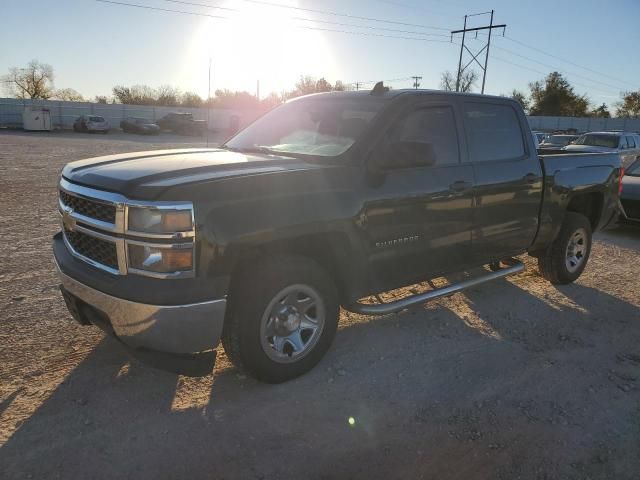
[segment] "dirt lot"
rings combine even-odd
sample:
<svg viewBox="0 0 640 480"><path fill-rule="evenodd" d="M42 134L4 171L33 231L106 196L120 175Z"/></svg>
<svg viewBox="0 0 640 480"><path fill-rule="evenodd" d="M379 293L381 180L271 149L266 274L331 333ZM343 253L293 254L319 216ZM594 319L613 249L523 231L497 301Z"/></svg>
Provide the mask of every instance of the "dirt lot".
<svg viewBox="0 0 640 480"><path fill-rule="evenodd" d="M58 227L55 210L57 173L66 161L102 154L174 146L194 140L184 137L145 138L121 135L35 134L0 132L1 248L0 252L0 478L229 478L344 478L639 479L640 463L640 229L626 227L599 233L588 269L576 284L555 288L541 279L532 263L523 274L396 315L366 318L344 313L334 346L316 369L295 381L275 386L257 383L232 367L221 351L215 373L199 380L153 370L129 359L119 346L93 328L73 324L58 293L49 240Z"/></svg>

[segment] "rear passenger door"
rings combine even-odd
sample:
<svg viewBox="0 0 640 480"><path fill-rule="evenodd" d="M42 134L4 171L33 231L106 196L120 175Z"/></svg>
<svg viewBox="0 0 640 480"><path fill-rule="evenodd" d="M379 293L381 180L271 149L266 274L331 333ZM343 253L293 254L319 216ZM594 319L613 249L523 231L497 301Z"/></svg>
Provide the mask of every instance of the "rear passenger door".
<svg viewBox="0 0 640 480"><path fill-rule="evenodd" d="M542 195L543 179L541 164L529 138L529 127L523 114L515 109L510 102L474 101L463 101L463 120L469 160L472 164L475 178L473 220L472 247L477 264L493 261L525 251L533 241L537 232Z"/></svg>

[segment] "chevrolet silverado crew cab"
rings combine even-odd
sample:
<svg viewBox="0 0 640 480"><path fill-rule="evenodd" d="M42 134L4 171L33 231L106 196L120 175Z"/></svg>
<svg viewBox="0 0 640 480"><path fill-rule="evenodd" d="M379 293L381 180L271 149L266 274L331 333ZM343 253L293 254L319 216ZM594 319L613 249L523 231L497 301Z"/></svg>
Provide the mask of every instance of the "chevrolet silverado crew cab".
<svg viewBox="0 0 640 480"><path fill-rule="evenodd" d="M522 270L523 264L512 257L525 253L537 257L542 276L553 283L565 284L577 280L588 262L593 232L615 219L618 213L621 166L617 153L538 156L523 110L508 98L416 90L389 90L380 83L370 92L336 92L296 98L271 111L218 148L155 151L113 155L68 163L61 172L58 197L63 229L52 241L65 301L77 322L96 325L112 334L136 356L163 368L194 375L209 373L220 340L231 361L267 383L286 381L311 369L328 350L336 332L340 307L363 314L386 314ZM391 302L371 303L376 294L451 273L483 266L482 273L457 283Z"/></svg>

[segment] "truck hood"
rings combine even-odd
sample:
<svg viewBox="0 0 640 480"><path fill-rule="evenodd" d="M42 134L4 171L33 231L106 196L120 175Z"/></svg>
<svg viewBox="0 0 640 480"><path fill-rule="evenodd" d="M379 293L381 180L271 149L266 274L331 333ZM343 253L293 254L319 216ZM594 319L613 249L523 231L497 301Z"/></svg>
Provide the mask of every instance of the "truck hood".
<svg viewBox="0 0 640 480"><path fill-rule="evenodd" d="M563 149L570 152L595 153L617 153L619 150L606 147L602 147L585 145L566 145Z"/></svg>
<svg viewBox="0 0 640 480"><path fill-rule="evenodd" d="M182 149L139 152L106 156L71 162L63 168L62 176L71 182L93 188L119 193L133 199L152 199L171 187L238 176L252 175L313 168L319 168L318 164L290 157L266 154L245 154L219 149Z"/></svg>

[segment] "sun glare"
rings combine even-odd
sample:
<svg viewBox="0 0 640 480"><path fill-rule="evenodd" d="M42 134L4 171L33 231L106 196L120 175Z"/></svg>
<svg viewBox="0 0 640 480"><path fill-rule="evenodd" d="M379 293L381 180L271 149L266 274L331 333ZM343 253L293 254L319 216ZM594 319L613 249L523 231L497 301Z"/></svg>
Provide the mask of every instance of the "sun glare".
<svg viewBox="0 0 640 480"><path fill-rule="evenodd" d="M209 57L212 61L212 73L211 84L212 94L217 89L246 90L254 94L256 87L256 80L260 80L260 89L262 98L272 91L280 92L285 89L291 89L300 75L324 76L332 81L336 71L330 49L321 31L299 28L309 24L295 19L296 13L288 10L238 1L221 4L225 7L239 10L233 12L221 11L221 15L228 16L231 20L215 19L205 19L199 29L192 36L189 51L183 67L180 81L185 90L194 90L206 98L207 90ZM295 6L296 2L286 3Z"/></svg>

